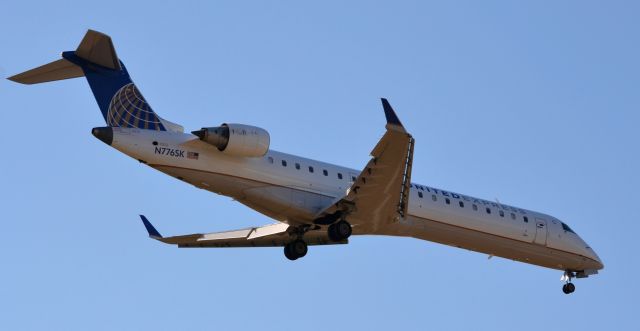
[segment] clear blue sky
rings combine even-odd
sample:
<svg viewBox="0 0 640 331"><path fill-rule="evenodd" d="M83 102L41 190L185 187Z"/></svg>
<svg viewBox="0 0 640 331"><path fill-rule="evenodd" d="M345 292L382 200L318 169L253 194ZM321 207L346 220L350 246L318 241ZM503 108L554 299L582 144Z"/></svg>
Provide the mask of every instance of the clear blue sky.
<svg viewBox="0 0 640 331"><path fill-rule="evenodd" d="M104 123L84 78L28 87L1 80L0 84L1 216L0 264L0 330L99 330L272 329L283 330L367 329L504 330L631 329L637 326L638 224L640 73L638 1L387 1L324 1L314 4L286 1L120 2L53 2L7 1L0 12L0 74L3 78L56 59L61 51L74 50L88 27L112 35L118 53L146 98L161 116L184 125L187 130L229 122L253 124L270 130L274 149L357 168L366 164L368 154L385 129L379 97L387 97L416 140L413 181L549 213L567 222L598 251L607 268L597 277L576 281L577 292L568 297L561 292L560 272L412 239L385 237L355 237L348 246L313 247L304 259L290 263L279 249L179 249L150 240L136 215L145 213L164 235L216 231L269 223L269 219L226 198L197 189L155 171L106 146L89 134L91 128Z"/></svg>

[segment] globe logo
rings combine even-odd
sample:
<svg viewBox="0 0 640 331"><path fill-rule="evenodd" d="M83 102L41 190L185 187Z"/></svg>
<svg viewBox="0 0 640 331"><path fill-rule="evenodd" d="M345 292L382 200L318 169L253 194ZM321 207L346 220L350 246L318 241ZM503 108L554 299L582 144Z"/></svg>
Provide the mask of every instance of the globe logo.
<svg viewBox="0 0 640 331"><path fill-rule="evenodd" d="M109 107L107 117L107 123L111 126L118 127L146 129L160 131L165 131L164 127L159 118L153 111L140 92L133 83L129 83L118 90L112 98Z"/></svg>

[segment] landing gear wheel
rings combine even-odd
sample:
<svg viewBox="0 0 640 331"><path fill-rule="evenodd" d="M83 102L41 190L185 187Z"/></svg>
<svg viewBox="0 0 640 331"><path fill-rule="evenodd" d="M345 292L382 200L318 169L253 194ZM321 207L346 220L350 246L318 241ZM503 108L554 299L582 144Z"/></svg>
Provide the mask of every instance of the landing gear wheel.
<svg viewBox="0 0 640 331"><path fill-rule="evenodd" d="M329 226L328 232L329 238L333 241L341 241L349 238L352 233L351 225L347 222L343 220Z"/></svg>
<svg viewBox="0 0 640 331"><path fill-rule="evenodd" d="M302 257L306 255L308 251L308 247L306 243L302 240L296 240L289 243L284 247L284 253L286 257L290 260L295 260Z"/></svg>
<svg viewBox="0 0 640 331"><path fill-rule="evenodd" d="M563 285L562 289L565 294L570 294L574 292L575 290L575 285L572 283L567 283Z"/></svg>
<svg viewBox="0 0 640 331"><path fill-rule="evenodd" d="M284 254L286 258L292 261L297 259L298 257L294 255L292 251L291 250L291 246L292 245L288 244L284 246Z"/></svg>
<svg viewBox="0 0 640 331"><path fill-rule="evenodd" d="M307 254L308 250L308 247L306 243L302 240L297 240L291 243L290 244L290 249L297 258L299 258L303 257Z"/></svg>

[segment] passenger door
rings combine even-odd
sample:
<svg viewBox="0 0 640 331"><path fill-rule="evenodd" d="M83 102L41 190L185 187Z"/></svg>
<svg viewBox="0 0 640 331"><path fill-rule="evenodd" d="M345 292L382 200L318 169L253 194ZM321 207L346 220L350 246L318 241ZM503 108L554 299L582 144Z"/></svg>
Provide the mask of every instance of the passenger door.
<svg viewBox="0 0 640 331"><path fill-rule="evenodd" d="M541 245L546 245L548 232L546 220L538 218L535 218L536 231L536 235L534 241L534 243Z"/></svg>

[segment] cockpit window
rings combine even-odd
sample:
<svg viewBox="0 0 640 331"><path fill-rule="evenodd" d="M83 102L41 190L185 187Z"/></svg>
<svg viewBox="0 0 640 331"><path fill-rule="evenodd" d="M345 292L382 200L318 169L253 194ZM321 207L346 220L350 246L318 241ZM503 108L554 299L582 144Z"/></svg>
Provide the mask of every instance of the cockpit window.
<svg viewBox="0 0 640 331"><path fill-rule="evenodd" d="M563 230L566 231L570 232L575 234L575 233L569 226L564 223L561 223L562 225Z"/></svg>

